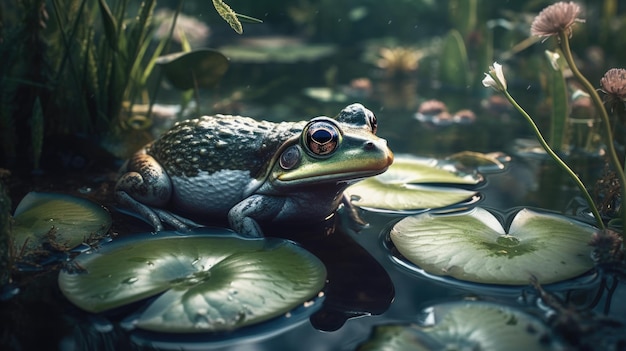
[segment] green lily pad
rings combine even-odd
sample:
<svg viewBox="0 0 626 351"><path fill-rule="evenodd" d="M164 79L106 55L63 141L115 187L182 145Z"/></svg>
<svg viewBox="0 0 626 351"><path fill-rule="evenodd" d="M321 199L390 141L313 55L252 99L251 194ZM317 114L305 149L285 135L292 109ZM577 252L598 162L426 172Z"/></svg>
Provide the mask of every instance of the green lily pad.
<svg viewBox="0 0 626 351"><path fill-rule="evenodd" d="M483 153L468 151L463 151L446 157L445 160L457 163L467 168L473 168L481 172L488 172L495 173L504 170L506 166L511 160L510 156L507 155L500 152L487 153Z"/></svg>
<svg viewBox="0 0 626 351"><path fill-rule="evenodd" d="M207 49L194 50L196 51L175 53L159 57L156 61L162 68L165 75L169 82L178 89L185 90L196 88L212 88L219 82L228 69L229 63L228 59L221 53L215 50Z"/></svg>
<svg viewBox="0 0 626 351"><path fill-rule="evenodd" d="M281 63L288 64L300 62L313 62L329 56L337 51L336 47L331 44L313 44L302 42L300 38L280 37L261 37L257 38L248 38L240 41L242 44L232 45L228 45L220 47L220 51L225 55L234 61L238 62L253 63Z"/></svg>
<svg viewBox="0 0 626 351"><path fill-rule="evenodd" d="M406 157L396 157L393 163L385 173L361 181L347 188L345 192L352 199L352 203L361 207L397 211L404 211L439 208L470 200L478 194L474 191L450 186L434 185L441 184L464 186L471 186L479 184L483 178L478 174L468 174L460 173L449 164L441 163L434 159Z"/></svg>
<svg viewBox="0 0 626 351"><path fill-rule="evenodd" d="M514 285L527 285L531 275L536 277L539 283L545 284L574 278L590 270L594 265L591 256L592 249L588 244L596 228L563 216L522 209L515 215L507 232L503 228L501 223L488 211L479 207L467 211L442 214L426 213L405 218L396 224L391 230L390 237L397 250L408 260L430 274L451 277L468 282Z"/></svg>
<svg viewBox="0 0 626 351"><path fill-rule="evenodd" d="M27 254L39 249L45 241L50 243L54 248L71 249L87 241L88 238L96 238L105 235L108 231L112 222L110 215L103 207L86 199L64 194L29 192L17 206L14 215L14 223L12 229L14 248L19 252Z"/></svg>
<svg viewBox="0 0 626 351"><path fill-rule="evenodd" d="M106 311L160 294L139 317L136 325L140 328L158 332L183 333L231 330L264 321L282 315L317 295L324 286L326 277L325 267L315 256L292 242L280 239L242 239L237 237L194 234L188 236L162 234L145 236L130 242L118 241L105 245L100 251L79 255L74 264L84 272L60 272L59 285L64 295L73 303L83 309L92 312Z"/></svg>
<svg viewBox="0 0 626 351"><path fill-rule="evenodd" d="M315 100L327 103L330 102L340 102L342 103L348 101L349 97L344 93L335 89L327 87L309 87L304 89L304 94L309 97Z"/></svg>
<svg viewBox="0 0 626 351"><path fill-rule="evenodd" d="M537 318L513 308L492 303L473 301L465 301L440 304L428 308L424 313L423 320L419 325L413 324L402 324L384 325L376 327L372 336L369 340L359 346L357 350L362 351L391 350L495 350L561 350L562 346L552 336L551 330Z"/></svg>

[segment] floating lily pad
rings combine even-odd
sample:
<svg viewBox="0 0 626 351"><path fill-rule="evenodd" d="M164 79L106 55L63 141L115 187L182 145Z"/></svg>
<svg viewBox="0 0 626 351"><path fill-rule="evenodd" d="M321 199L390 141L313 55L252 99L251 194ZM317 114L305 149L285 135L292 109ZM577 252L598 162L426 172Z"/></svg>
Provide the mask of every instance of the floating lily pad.
<svg viewBox="0 0 626 351"><path fill-rule="evenodd" d="M498 172L504 170L506 165L511 161L511 157L500 152L487 153L483 153L468 151L464 151L452 155L446 158L447 161L452 161L468 168L473 168L481 172Z"/></svg>
<svg viewBox="0 0 626 351"><path fill-rule="evenodd" d="M281 63L312 62L331 55L336 52L336 47L331 44L311 44L303 42L299 38L281 37L261 37L259 38L241 40L241 44L237 45L229 45L220 47L220 51L225 55L234 61L238 62L255 63Z"/></svg>
<svg viewBox="0 0 626 351"><path fill-rule="evenodd" d="M348 100L348 96L344 93L335 89L330 88L326 87L309 87L304 89L304 94L309 97L315 100L323 102L345 102Z"/></svg>
<svg viewBox="0 0 626 351"><path fill-rule="evenodd" d="M156 61L162 68L167 79L178 89L185 90L196 88L212 88L219 82L228 69L229 63L227 58L221 53L217 51L209 49L200 49L196 51L175 53L159 57Z"/></svg>
<svg viewBox="0 0 626 351"><path fill-rule="evenodd" d="M520 210L514 217L508 230L504 230L501 223L488 211L479 207L467 211L442 214L426 213L405 218L396 224L391 230L390 237L393 243L402 256L428 273L435 275L448 276L468 282L516 285L527 285L531 275L536 277L539 283L545 284L574 278L588 271L594 266L591 256L592 249L588 244L596 228L563 216L538 212L527 209Z"/></svg>
<svg viewBox="0 0 626 351"><path fill-rule="evenodd" d="M560 343L552 336L552 332L538 318L509 307L492 303L473 301L464 301L436 305L426 309L421 324L404 324L384 325L376 327L371 338L359 346L358 351L395 350L505 350L562 350Z"/></svg>
<svg viewBox="0 0 626 351"><path fill-rule="evenodd" d="M479 184L483 178L478 173L468 174L457 171L452 165L440 162L434 159L405 157L397 157L386 172L377 176L368 178L349 187L345 192L350 197L355 205L368 208L398 211L406 211L424 209L441 208L470 200L477 195L476 191L459 188L454 186L471 186Z"/></svg>
<svg viewBox="0 0 626 351"><path fill-rule="evenodd" d="M56 248L68 250L77 246L84 242L89 238L96 238L104 235L108 232L112 221L108 212L101 206L86 199L64 194L29 192L18 205L14 214L14 223L12 229L13 241L16 252L28 253L40 249L43 243L48 243Z"/></svg>
<svg viewBox="0 0 626 351"><path fill-rule="evenodd" d="M324 265L315 256L292 242L280 239L242 239L234 236L194 235L184 236L162 232L158 235L142 236L130 241L116 241L95 252L79 255L74 262L81 272L62 272L59 277L60 288L67 298L82 309L92 312L101 312L159 295L138 318L136 325L140 328L152 331L174 333L208 332L231 330L264 321L282 315L317 295L325 284L326 272Z"/></svg>

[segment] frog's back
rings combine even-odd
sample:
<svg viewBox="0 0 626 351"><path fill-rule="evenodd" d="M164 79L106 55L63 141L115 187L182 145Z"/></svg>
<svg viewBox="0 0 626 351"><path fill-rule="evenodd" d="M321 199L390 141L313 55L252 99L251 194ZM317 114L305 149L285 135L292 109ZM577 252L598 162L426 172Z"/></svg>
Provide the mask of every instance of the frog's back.
<svg viewBox="0 0 626 351"><path fill-rule="evenodd" d="M280 145L293 136L300 134L305 122L299 123L275 123L264 121L258 121L247 117L223 115L205 116L180 122L154 142L147 150L166 170L171 177L194 177L203 172L210 174L226 170L248 171L251 178L256 179L263 176L267 167Z"/></svg>

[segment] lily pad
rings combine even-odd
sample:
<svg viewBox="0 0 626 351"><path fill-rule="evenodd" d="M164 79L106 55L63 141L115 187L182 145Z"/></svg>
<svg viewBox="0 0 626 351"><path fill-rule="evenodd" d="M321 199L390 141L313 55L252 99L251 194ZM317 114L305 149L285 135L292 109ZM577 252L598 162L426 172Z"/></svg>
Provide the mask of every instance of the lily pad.
<svg viewBox="0 0 626 351"><path fill-rule="evenodd" d="M326 87L309 87L304 90L304 94L309 97L315 100L327 103L330 102L340 102L342 103L348 101L348 96L344 93L335 89L330 88Z"/></svg>
<svg viewBox="0 0 626 351"><path fill-rule="evenodd" d="M156 61L162 68L167 79L178 89L185 90L196 88L212 88L219 82L228 69L229 63L228 59L221 53L215 50L207 49L200 49L196 51L175 53L159 57Z"/></svg>
<svg viewBox="0 0 626 351"><path fill-rule="evenodd" d="M483 173L489 172L493 173L503 171L508 163L511 161L511 157L500 152L487 153L483 153L468 151L463 151L446 157L447 161L458 163L463 166L469 168L473 168Z"/></svg>
<svg viewBox="0 0 626 351"><path fill-rule="evenodd" d="M300 38L280 37L261 37L257 38L241 40L241 43L236 45L229 45L220 47L220 51L225 55L234 61L248 63L281 63L288 64L300 62L313 62L334 54L337 50L335 46L331 44L312 44L303 42Z"/></svg>
<svg viewBox="0 0 626 351"><path fill-rule="evenodd" d="M426 213L405 218L396 224L391 230L390 237L397 250L409 261L430 274L451 277L468 282L514 285L527 285L531 276L535 276L539 283L545 284L574 278L590 270L594 265L591 256L592 249L588 244L592 235L597 229L589 225L563 216L524 209L517 212L506 232L500 222L488 211L479 207L467 211L441 214Z"/></svg>
<svg viewBox="0 0 626 351"><path fill-rule="evenodd" d="M427 158L397 157L394 162L385 173L365 179L347 188L345 193L352 198L352 203L361 207L397 211L404 211L440 208L471 200L478 192L451 186L473 186L478 184L484 179L478 173L466 174L458 171L452 166L434 159Z"/></svg>
<svg viewBox="0 0 626 351"><path fill-rule="evenodd" d="M376 327L371 338L359 346L358 351L393 350L509 350L563 350L561 346L548 327L535 317L510 307L493 303L474 301L465 301L440 304L427 308L420 324L402 324L384 325Z"/></svg>
<svg viewBox="0 0 626 351"><path fill-rule="evenodd" d="M186 236L162 232L157 235L148 235L129 241L118 240L102 247L100 251L79 255L74 262L81 272L62 272L59 277L59 285L64 295L73 303L85 310L92 312L101 312L159 295L138 318L136 325L145 330L173 333L210 332L231 330L257 323L285 314L318 294L325 284L326 272L324 265L312 254L290 241L279 239L244 239L233 236L221 236L197 234Z"/></svg>
<svg viewBox="0 0 626 351"><path fill-rule="evenodd" d="M71 249L86 241L90 237L95 238L105 235L108 231L112 222L110 215L103 207L86 199L64 194L33 192L29 192L18 205L14 214L14 223L12 229L14 248L19 252L27 254L39 249L46 242L59 249Z"/></svg>

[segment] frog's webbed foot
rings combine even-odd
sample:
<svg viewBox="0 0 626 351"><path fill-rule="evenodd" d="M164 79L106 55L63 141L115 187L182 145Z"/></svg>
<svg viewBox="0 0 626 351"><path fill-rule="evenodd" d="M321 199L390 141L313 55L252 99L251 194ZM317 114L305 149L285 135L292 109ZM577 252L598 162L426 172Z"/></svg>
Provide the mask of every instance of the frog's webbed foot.
<svg viewBox="0 0 626 351"><path fill-rule="evenodd" d="M131 211L133 211L142 219L149 223L153 227L155 232L162 231L163 229L163 225L158 214L154 210L147 206L139 202L134 199L124 191L116 191L115 195L117 200L122 207Z"/></svg>
<svg viewBox="0 0 626 351"><path fill-rule="evenodd" d="M192 228L202 227L202 225L195 222L187 218L180 216L168 211L163 209L155 208L154 211L159 217L161 221L173 227L178 231L184 232L188 231Z"/></svg>
<svg viewBox="0 0 626 351"><path fill-rule="evenodd" d="M346 219L346 224L349 229L359 232L370 225L361 217L359 208L351 203L350 199L344 193L342 200L342 207L338 211L341 219Z"/></svg>
<svg viewBox="0 0 626 351"><path fill-rule="evenodd" d="M199 227L200 225L190 220L174 214L163 209L150 207L134 199L124 191L116 191L116 197L119 203L123 207L135 212L138 216L152 226L155 232L163 231L164 227L164 223L170 225L178 231L184 232L194 227Z"/></svg>

